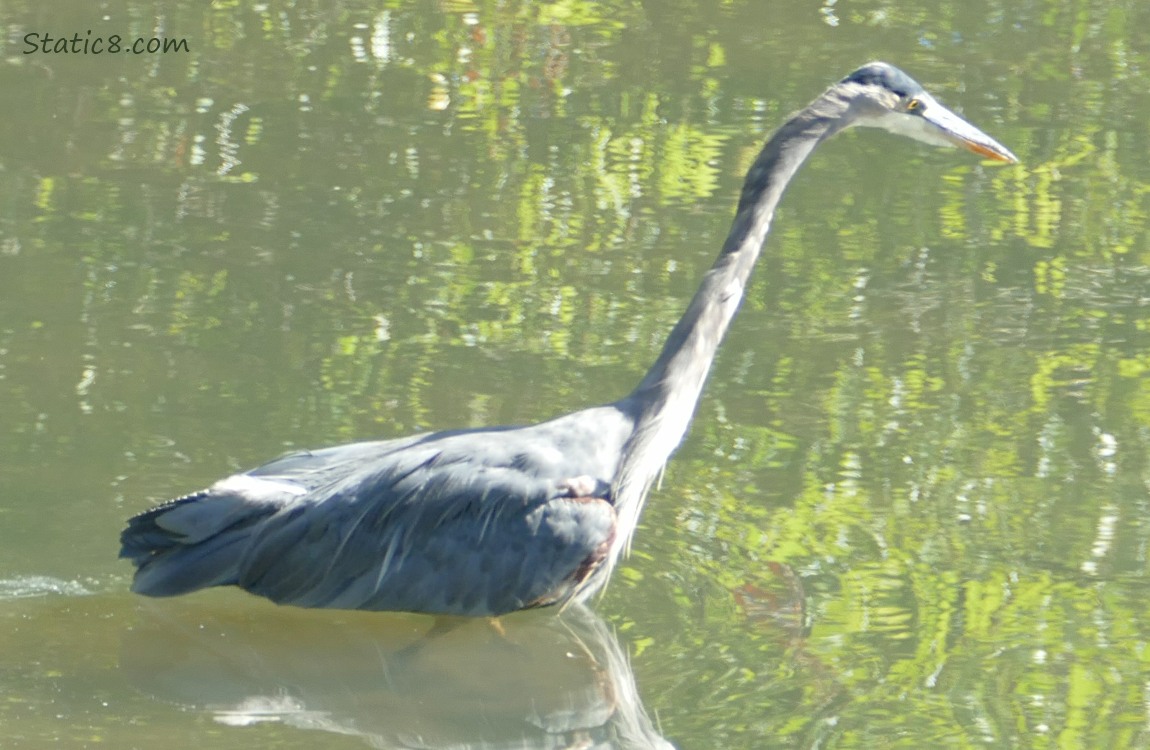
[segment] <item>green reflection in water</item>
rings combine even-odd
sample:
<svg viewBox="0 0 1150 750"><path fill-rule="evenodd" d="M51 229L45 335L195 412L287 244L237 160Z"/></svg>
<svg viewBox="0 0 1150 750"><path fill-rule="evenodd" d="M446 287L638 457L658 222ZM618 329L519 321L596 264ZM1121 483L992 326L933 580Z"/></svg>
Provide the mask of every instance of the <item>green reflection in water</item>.
<svg viewBox="0 0 1150 750"><path fill-rule="evenodd" d="M693 431L651 502L632 557L599 606L631 652L639 690L667 736L683 747L850 746L1138 747L1146 745L1147 455L1150 427L1146 129L1146 11L1134 3L1048 3L1018 6L872 2L783 7L754 2L619 5L573 1L556 3L161 5L56 3L5 5L3 76L11 114L0 125L0 446L0 577L10 598L30 581L61 580L7 606L4 730L23 742L235 744L313 745L316 736L286 727L233 730L127 690L116 668L116 635L139 617L113 550L125 515L287 449L436 427L531 421L624 393L652 359L723 237L741 175L768 129L837 76L876 56L898 63L1020 155L1024 167L1000 170L870 133L848 134L819 152L786 197L741 316L724 348ZM25 31L125 33L188 36L191 53L147 58L23 56ZM85 641L88 622L114 623Z"/></svg>

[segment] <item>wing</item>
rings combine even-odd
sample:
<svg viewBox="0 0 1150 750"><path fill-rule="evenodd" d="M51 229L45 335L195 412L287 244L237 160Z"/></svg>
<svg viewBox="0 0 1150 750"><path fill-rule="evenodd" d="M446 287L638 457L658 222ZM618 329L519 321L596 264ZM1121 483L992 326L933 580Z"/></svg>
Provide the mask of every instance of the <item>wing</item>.
<svg viewBox="0 0 1150 750"><path fill-rule="evenodd" d="M529 476L518 468L477 466L470 462L443 463L441 453L414 467L395 466L369 476L353 476L331 488L327 498L285 509L264 523L241 563L238 586L278 602L313 607L416 611L451 614L496 614L565 600L604 557L614 534L615 515L605 483L596 483L597 497L575 497L568 483Z"/></svg>
<svg viewBox="0 0 1150 750"><path fill-rule="evenodd" d="M123 535L123 551L138 567L133 589L161 597L208 586L233 584L280 602L303 606L466 614L492 614L562 601L573 595L606 556L614 536L615 514L609 490L633 420L613 407L598 407L535 426L428 434L398 440L362 443L284 456L250 472L230 477L201 492L136 516Z"/></svg>

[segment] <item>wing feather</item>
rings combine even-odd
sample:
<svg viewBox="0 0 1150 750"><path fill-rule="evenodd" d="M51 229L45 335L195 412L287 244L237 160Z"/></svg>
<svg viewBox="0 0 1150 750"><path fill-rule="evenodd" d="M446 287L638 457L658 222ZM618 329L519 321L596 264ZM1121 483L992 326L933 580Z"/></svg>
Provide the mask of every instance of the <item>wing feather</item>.
<svg viewBox="0 0 1150 750"><path fill-rule="evenodd" d="M124 554L138 566L135 589L150 595L169 595L212 585L232 584L276 601L301 606L481 615L564 601L575 593L614 535L615 513L609 493L632 419L613 407L599 407L535 426L432 434L289 454L249 472L224 479L207 490L136 516L124 533ZM575 492L590 492L594 497L574 498Z"/></svg>

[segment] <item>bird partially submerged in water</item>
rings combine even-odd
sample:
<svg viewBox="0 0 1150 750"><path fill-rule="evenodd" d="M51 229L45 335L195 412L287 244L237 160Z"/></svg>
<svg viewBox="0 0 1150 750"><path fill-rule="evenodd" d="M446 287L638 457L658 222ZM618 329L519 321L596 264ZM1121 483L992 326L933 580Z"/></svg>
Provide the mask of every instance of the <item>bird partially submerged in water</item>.
<svg viewBox="0 0 1150 750"><path fill-rule="evenodd" d="M621 552L629 545L648 490L687 430L717 348L737 310L782 192L816 145L849 126L876 126L935 145L961 146L991 160L1018 162L1009 150L943 106L903 71L878 61L859 68L787 120L766 143L746 176L733 224L719 256L645 377L625 398L529 426L446 431L291 454L135 516L121 535L122 554L137 566L132 590L150 596L173 596L212 586L233 585L280 603L301 606L461 615L491 615L585 599L604 587Z"/></svg>

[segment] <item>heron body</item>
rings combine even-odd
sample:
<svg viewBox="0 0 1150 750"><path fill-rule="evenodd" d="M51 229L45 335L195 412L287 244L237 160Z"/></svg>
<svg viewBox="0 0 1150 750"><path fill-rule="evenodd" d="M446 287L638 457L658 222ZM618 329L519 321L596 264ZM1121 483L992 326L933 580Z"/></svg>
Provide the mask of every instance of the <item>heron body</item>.
<svg viewBox="0 0 1150 750"><path fill-rule="evenodd" d="M746 176L733 224L721 252L655 362L633 392L613 403L589 408L534 425L439 432L391 440L365 442L291 454L135 516L121 535L122 554L137 566L132 590L151 596L172 596L211 586L233 585L280 603L300 606L486 616L586 599L604 586L619 555L629 544L650 486L686 433L719 344L736 313L777 204L788 182L816 145L847 126L870 125L938 145L959 145L997 161L1018 161L1007 149L939 104L910 77L886 63L872 63L853 72L785 122L767 142Z"/></svg>

